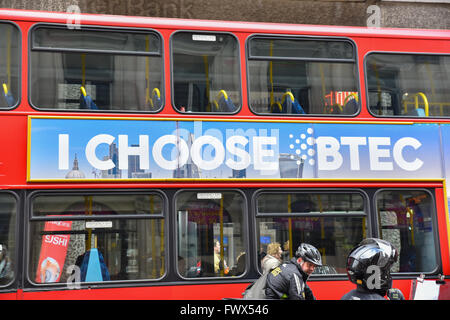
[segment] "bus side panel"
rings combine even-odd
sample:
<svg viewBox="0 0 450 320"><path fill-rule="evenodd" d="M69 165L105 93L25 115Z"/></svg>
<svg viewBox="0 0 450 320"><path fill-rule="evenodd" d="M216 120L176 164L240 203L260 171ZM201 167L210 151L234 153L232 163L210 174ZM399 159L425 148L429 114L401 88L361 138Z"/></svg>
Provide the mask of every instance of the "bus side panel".
<svg viewBox="0 0 450 320"><path fill-rule="evenodd" d="M27 135L27 118L20 116L5 116L3 113L2 118L2 124L0 127L0 144L1 148L0 155L0 186L2 189L6 185L13 185L24 184L26 180L27 156L26 157Z"/></svg>
<svg viewBox="0 0 450 320"><path fill-rule="evenodd" d="M74 299L79 300L220 300L224 298L242 298L242 293L250 283L236 283L232 284L209 284L187 285L152 286L146 287L129 287L101 289L71 289L65 290L24 292L23 295L24 300L70 300Z"/></svg>

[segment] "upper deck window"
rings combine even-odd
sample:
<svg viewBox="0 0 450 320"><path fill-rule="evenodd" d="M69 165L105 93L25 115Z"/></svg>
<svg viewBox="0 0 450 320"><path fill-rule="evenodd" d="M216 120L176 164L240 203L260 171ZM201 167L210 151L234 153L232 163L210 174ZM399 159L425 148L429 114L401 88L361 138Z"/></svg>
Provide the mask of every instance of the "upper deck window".
<svg viewBox="0 0 450 320"><path fill-rule="evenodd" d="M19 75L20 57L20 34L18 28L12 24L8 23L0 23L0 78L1 84L0 105L0 109L4 109L13 107L18 103L20 87Z"/></svg>
<svg viewBox="0 0 450 320"><path fill-rule="evenodd" d="M151 112L160 110L163 106L162 67L162 49L161 38L155 32L139 31L123 31L87 28L80 30L72 30L53 27L37 27L32 31L31 50L31 90L30 95L31 103L38 108L49 109L79 110L77 109Z"/></svg>
<svg viewBox="0 0 450 320"><path fill-rule="evenodd" d="M229 34L217 34L209 33L205 34L190 32L178 32L172 36L172 59L173 81L173 102L178 111L185 112L201 112L234 113L239 109L241 104L240 81L239 47L237 39Z"/></svg>
<svg viewBox="0 0 450 320"><path fill-rule="evenodd" d="M297 38L280 38L257 36L249 40L248 62L249 82L249 103L251 108L255 113L268 114L333 114L350 115L354 114L359 110L355 50L351 42L344 40L321 40Z"/></svg>
<svg viewBox="0 0 450 320"><path fill-rule="evenodd" d="M407 54L397 54L376 53L368 55L366 62L366 69L368 89L368 102L370 111L375 115L383 116L446 117L450 116L450 73L450 56Z"/></svg>

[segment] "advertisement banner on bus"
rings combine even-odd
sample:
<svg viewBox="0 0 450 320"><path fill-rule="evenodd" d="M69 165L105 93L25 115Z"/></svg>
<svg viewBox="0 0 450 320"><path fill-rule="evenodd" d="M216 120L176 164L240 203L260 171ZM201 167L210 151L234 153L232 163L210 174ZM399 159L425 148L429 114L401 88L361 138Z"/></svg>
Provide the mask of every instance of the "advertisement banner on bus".
<svg viewBox="0 0 450 320"><path fill-rule="evenodd" d="M29 129L28 181L58 180L62 181L112 179L120 180L181 179L286 179L372 179L376 178L397 179L443 178L441 135L445 136L438 124L313 123L297 122L219 121L174 120L170 119L154 120L79 118L47 118L30 117Z"/></svg>

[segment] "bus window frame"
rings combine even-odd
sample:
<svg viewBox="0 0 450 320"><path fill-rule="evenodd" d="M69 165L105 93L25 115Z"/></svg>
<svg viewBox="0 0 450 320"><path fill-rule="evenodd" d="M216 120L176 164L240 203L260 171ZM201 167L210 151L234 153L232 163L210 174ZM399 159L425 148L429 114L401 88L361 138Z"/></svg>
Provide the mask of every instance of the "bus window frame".
<svg viewBox="0 0 450 320"><path fill-rule="evenodd" d="M38 111L55 112L59 113L70 112L85 112L94 114L97 113L122 114L156 114L161 112L165 107L165 93L166 89L165 82L165 65L164 38L159 30L149 28L127 27L121 27L101 25L80 25L81 30L103 32L124 32L142 34L146 34L150 33L156 35L160 41L160 53L156 54L152 53L148 54L139 53L131 51L131 52L108 50L71 49L57 48L43 48L33 49L34 30L41 28L49 28L54 29L69 30L66 24L56 23L39 22L34 24L29 28L28 35L28 90L27 95L29 105L34 109ZM99 110L75 109L41 108L32 103L32 87L31 83L32 75L32 61L31 57L32 51L37 52L74 53L93 53L108 54L112 56L120 55L129 56L154 57L161 56L161 87L163 88L161 96L161 107L157 110L153 111L133 110Z"/></svg>
<svg viewBox="0 0 450 320"><path fill-rule="evenodd" d="M244 231L249 231L250 226L248 221L249 215L248 204L249 206L248 198L244 190L249 188L240 189L223 187L225 188L213 188L209 189L205 188L182 188L177 190L172 196L173 219L174 219L172 232L176 236L172 237L175 247L173 251L174 261L178 262L179 253L178 248L178 218L176 214L177 212L177 198L179 194L184 192L199 193L199 192L206 193L229 192L235 192L241 195L243 200L242 225L242 230L244 234L241 237L246 251L245 268L242 274L238 276L231 276L193 277L191 278L181 275L178 269L178 263L174 266L177 276L184 281L191 281L195 282L202 281L214 281L215 283L219 280L223 280L225 283L237 279L241 279L248 275L251 268L251 254L250 237L249 233Z"/></svg>
<svg viewBox="0 0 450 320"><path fill-rule="evenodd" d="M253 227L255 248L257 248L259 243L258 239L257 218L290 217L346 217L345 213L339 214L326 214L310 213L292 214L284 213L280 215L275 213L263 214L257 212L258 204L258 196L263 193L267 193L290 194L294 193L305 194L340 194L338 193L347 194L352 193L359 194L362 196L364 208L364 213L348 215L348 217L361 217L366 219L366 237L374 235L375 227L372 220L371 197L367 192L365 188L300 188L263 188L255 190L252 198L254 229ZM310 279L323 280L341 280L349 278L346 273L339 273L337 274L311 274ZM259 262L258 250L255 250L254 258L257 262L256 270L262 276L262 270L260 260ZM297 248L293 247L293 254Z"/></svg>
<svg viewBox="0 0 450 320"><path fill-rule="evenodd" d="M62 189L44 190L42 189L30 191L26 196L25 223L24 251L23 276L26 288L33 288L54 287L55 290L67 288L67 283L63 282L45 283L38 283L31 278L30 270L31 258L31 226L33 222L58 221L100 221L112 219L119 220L125 220L130 217L133 220L143 220L164 219L164 229L169 231L169 202L167 196L162 190L156 188L154 189L82 189L78 190ZM109 215L101 216L95 215L91 218L84 216L75 216L71 215L65 216L54 216L47 218L41 219L41 217L33 217L33 208L32 204L34 199L39 196L53 196L76 195L80 196L87 195L130 195L147 194L149 193L156 194L160 196L164 206L162 215L130 215L118 214L117 216ZM129 284L142 284L149 283L153 285L162 281L169 276L169 256L165 253L164 273L158 278L151 278L127 280L115 280L95 282L79 282L80 289L87 289L93 287L99 287L103 288L110 287L125 287ZM169 237L166 233L164 236L164 246L166 252L169 247Z"/></svg>
<svg viewBox="0 0 450 320"><path fill-rule="evenodd" d="M230 116L238 114L243 108L244 103L244 99L242 86L243 82L242 73L242 62L241 45L240 41L238 37L235 33L231 32L223 31L205 30L185 29L180 29L172 32L169 37L169 54L170 76L171 102L173 110L179 114L184 115L195 115ZM178 33L186 33L210 35L212 34L215 35L220 34L233 36L236 41L237 45L237 58L239 65L239 72L238 76L239 86L240 102L235 111L233 112L183 112L178 109L175 104L174 95L174 75L173 68L174 64L173 53L173 36Z"/></svg>
<svg viewBox="0 0 450 320"><path fill-rule="evenodd" d="M362 111L361 94L360 64L359 60L358 47L356 41L349 37L340 37L308 35L302 35L266 33L254 33L249 35L245 41L245 52L247 91L247 102L250 112L258 116L262 116L266 117L270 116L275 117L295 117L299 118L312 117L354 118L357 117ZM267 112L267 113L256 113L251 106L250 99L250 89L249 60L258 60L267 61L269 57L250 57L250 42L252 38L280 40L310 40L327 41L348 42L352 45L354 57L353 59L338 59L320 58L316 59L308 58L294 58L290 57L278 58L270 58L273 60L316 62L332 62L353 63L355 68L354 79L359 98L358 105L358 110L353 114L311 114L309 113L304 115L298 114L281 114L279 115Z"/></svg>
<svg viewBox="0 0 450 320"><path fill-rule="evenodd" d="M378 213L377 199L378 193L389 191L399 192L406 191L422 191L430 196L430 202L434 204L431 208L431 213L433 232L433 237L436 262L436 267L432 271L426 272L421 271L411 272L394 272L390 273L396 278L394 279L416 277L421 274L428 275L437 275L438 273L442 273L442 263L441 246L439 236L439 231L437 222L438 218L437 213L435 191L436 188L427 188L419 187L415 188L407 187L404 188L400 187L396 188L387 187L383 188L375 188L375 189L372 195L373 217L373 221L374 226L373 231L373 235L378 238L382 239L381 234L381 228L380 217Z"/></svg>
<svg viewBox="0 0 450 320"><path fill-rule="evenodd" d="M369 94L369 86L368 79L367 64L368 56L372 54L400 55L415 55L438 56L445 56L450 58L450 53L422 52L394 51L390 51L372 50L367 52L366 52L363 58L363 65L364 79L366 99L366 108L370 115L376 118L395 118L393 119L407 118L415 120L420 119L449 119L450 115L446 116L423 116L401 115L378 115L373 112L370 107Z"/></svg>
<svg viewBox="0 0 450 320"><path fill-rule="evenodd" d="M0 190L0 194L8 194L12 196L16 202L15 223L14 230L15 234L14 237L15 245L15 249L13 252L9 251L10 257L12 257L13 265L12 271L14 272L13 278L7 283L3 285L0 285L0 293L15 292L17 289L17 284L19 280L19 276L22 264L20 258L20 252L22 252L21 236L22 215L18 214L22 211L22 204L20 200L20 195L12 190L5 190Z"/></svg>
<svg viewBox="0 0 450 320"><path fill-rule="evenodd" d="M24 86L24 83L22 73L22 67L23 61L22 63L23 53L23 43L22 43L24 39L22 30L18 24L16 22L8 20L0 20L0 23L5 24L10 24L16 28L18 32L18 53L19 55L17 67L18 69L18 81L19 81L18 85L17 100L15 104L11 107L0 108L0 112L10 111L11 110L15 109L21 104L22 98L22 86Z"/></svg>

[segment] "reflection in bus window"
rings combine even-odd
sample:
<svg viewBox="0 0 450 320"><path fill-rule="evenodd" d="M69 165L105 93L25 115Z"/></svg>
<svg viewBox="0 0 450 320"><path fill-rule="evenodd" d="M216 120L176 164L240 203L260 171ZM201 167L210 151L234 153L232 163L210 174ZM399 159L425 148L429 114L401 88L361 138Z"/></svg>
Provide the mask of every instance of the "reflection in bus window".
<svg viewBox="0 0 450 320"><path fill-rule="evenodd" d="M89 29L77 30L43 27L39 27L33 30L30 59L31 69L31 103L38 108L49 109L78 110L150 111L159 111L163 105L161 38L154 33L144 32L130 32Z"/></svg>
<svg viewBox="0 0 450 320"><path fill-rule="evenodd" d="M292 258L301 242L305 242L315 246L322 254L323 267L317 267L314 273L319 274L338 274L346 273L346 258L351 249L366 237L366 216L363 197L357 193L261 193L257 200L257 229L259 254L262 258L267 250L267 244L277 242L284 245L285 254L282 259L287 260Z"/></svg>
<svg viewBox="0 0 450 320"><path fill-rule="evenodd" d="M32 215L36 217L46 217L46 221L31 221L30 234L30 248L29 279L37 283L63 283L76 280L79 275L79 282L92 282L122 280L155 279L162 277L165 272L163 200L158 194L149 194L117 195L43 195L35 197L32 204Z"/></svg>
<svg viewBox="0 0 450 320"><path fill-rule="evenodd" d="M433 116L437 117L444 116L450 116L450 94L447 90L450 86L450 56L407 54L387 54L376 53L368 55L366 62L366 70L368 85L368 102L370 111L375 115L390 116L405 116L424 117Z"/></svg>
<svg viewBox="0 0 450 320"><path fill-rule="evenodd" d="M14 276L15 255L14 255L16 246L15 241L16 234L15 231L17 204L15 198L10 194L4 193L0 193L0 286L6 285L13 280Z"/></svg>
<svg viewBox="0 0 450 320"><path fill-rule="evenodd" d="M297 115L310 114L333 114L350 115L354 114L359 110L355 56L353 45L347 41L331 41L319 40L262 38L256 37L249 40L249 55L248 60L250 99L249 103L252 110L257 113L284 114L293 114Z"/></svg>
<svg viewBox="0 0 450 320"><path fill-rule="evenodd" d="M399 258L397 263L392 267L392 271L397 272L432 272L437 266L436 248L433 230L433 201L431 197L427 192L421 191L412 191L408 190L396 191L391 190L389 191L383 191L377 194L377 203L378 217L380 225L380 233L382 238L392 243L399 250Z"/></svg>
<svg viewBox="0 0 450 320"><path fill-rule="evenodd" d="M206 112L233 113L239 109L241 103L239 49L237 40L234 36L227 34L204 34L188 32L178 32L172 36L173 101L178 111L185 112Z"/></svg>
<svg viewBox="0 0 450 320"><path fill-rule="evenodd" d="M194 192L186 191L178 194L176 201L177 223L178 271L181 276L190 278L197 277L215 277L238 276L244 273L247 256L245 251L243 222L245 201L240 193L232 191Z"/></svg>
<svg viewBox="0 0 450 320"><path fill-rule="evenodd" d="M21 56L19 52L20 45L19 36L20 35L18 29L14 25L7 23L0 23L0 84L1 88L0 101L0 109L12 107L17 104L19 97L19 70L20 58Z"/></svg>

